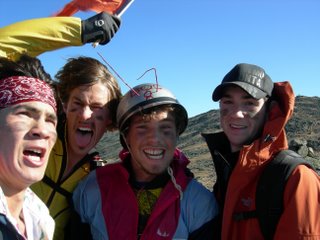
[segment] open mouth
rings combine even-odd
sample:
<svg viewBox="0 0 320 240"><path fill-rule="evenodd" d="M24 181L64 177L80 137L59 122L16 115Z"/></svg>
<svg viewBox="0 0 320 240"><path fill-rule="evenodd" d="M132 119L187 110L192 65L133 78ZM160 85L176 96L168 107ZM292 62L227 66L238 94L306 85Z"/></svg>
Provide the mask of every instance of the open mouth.
<svg viewBox="0 0 320 240"><path fill-rule="evenodd" d="M92 138L93 134L93 132L91 128L85 127L79 127L76 132L76 136L75 136L77 144L80 147L86 147L90 142Z"/></svg>
<svg viewBox="0 0 320 240"><path fill-rule="evenodd" d="M41 162L44 156L44 151L39 149L27 149L23 151L24 157L25 155L30 162L39 163Z"/></svg>
<svg viewBox="0 0 320 240"><path fill-rule="evenodd" d="M93 135L91 134L94 132L90 129L92 128L87 128L81 127L77 129L78 132L84 135L89 134Z"/></svg>
<svg viewBox="0 0 320 240"><path fill-rule="evenodd" d="M164 150L158 149L145 149L144 152L149 159L153 159L155 160L162 159L164 155Z"/></svg>

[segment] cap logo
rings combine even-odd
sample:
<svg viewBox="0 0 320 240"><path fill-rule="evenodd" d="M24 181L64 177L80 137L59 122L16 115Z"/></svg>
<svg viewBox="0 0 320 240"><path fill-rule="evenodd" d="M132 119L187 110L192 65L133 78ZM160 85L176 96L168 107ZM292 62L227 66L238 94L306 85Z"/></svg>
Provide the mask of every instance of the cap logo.
<svg viewBox="0 0 320 240"><path fill-rule="evenodd" d="M134 88L135 91L131 90L130 93L131 98L137 96L136 92L137 93L145 98L145 100L149 100L154 98L153 95L155 93L162 89L159 85L155 84L150 84L148 85L143 85L137 88Z"/></svg>
<svg viewBox="0 0 320 240"><path fill-rule="evenodd" d="M262 86L262 80L264 77L264 72L258 71L252 71L254 72L245 75L241 80L242 81L250 83L252 85L259 87L261 90Z"/></svg>

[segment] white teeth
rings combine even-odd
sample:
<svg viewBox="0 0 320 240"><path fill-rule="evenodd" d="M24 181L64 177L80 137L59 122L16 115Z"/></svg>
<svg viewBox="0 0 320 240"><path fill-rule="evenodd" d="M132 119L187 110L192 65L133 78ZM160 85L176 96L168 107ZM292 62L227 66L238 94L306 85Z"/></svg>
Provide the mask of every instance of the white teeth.
<svg viewBox="0 0 320 240"><path fill-rule="evenodd" d="M30 160L36 162L40 162L41 160L41 158L37 156L29 156Z"/></svg>
<svg viewBox="0 0 320 240"><path fill-rule="evenodd" d="M41 150L34 149L30 149L27 151L33 152L37 154L41 154Z"/></svg>
<svg viewBox="0 0 320 240"><path fill-rule="evenodd" d="M90 131L93 131L89 128L81 127L77 128L82 131L92 132Z"/></svg>
<svg viewBox="0 0 320 240"><path fill-rule="evenodd" d="M150 159L159 160L157 159L162 159L162 155L158 155L156 156L152 155L148 155Z"/></svg>
<svg viewBox="0 0 320 240"><path fill-rule="evenodd" d="M164 150L163 152L163 150L155 149L147 149L149 150L144 150L145 154L149 157L148 158L156 160L158 159L162 159L163 157Z"/></svg>
<svg viewBox="0 0 320 240"><path fill-rule="evenodd" d="M150 149L152 150L148 149L150 150L145 150L145 153L152 155L161 155L163 151L164 150L159 150L153 149L155 150Z"/></svg>
<svg viewBox="0 0 320 240"><path fill-rule="evenodd" d="M41 149L27 149L23 152L26 156L30 157L41 158L44 153L43 152Z"/></svg>

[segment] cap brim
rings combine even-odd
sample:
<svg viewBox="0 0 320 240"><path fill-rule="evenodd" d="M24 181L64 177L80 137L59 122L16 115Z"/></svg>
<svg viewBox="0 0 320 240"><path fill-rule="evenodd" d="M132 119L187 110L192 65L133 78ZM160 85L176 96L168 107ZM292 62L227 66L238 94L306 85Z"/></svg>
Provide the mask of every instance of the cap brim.
<svg viewBox="0 0 320 240"><path fill-rule="evenodd" d="M239 86L240 87L255 99L259 99L263 98L267 96L267 93L264 92L258 88L254 87L254 86L244 82L225 82L227 83L223 83L216 87L214 91L213 90L212 99L214 102L218 101L222 98L225 87L233 85Z"/></svg>

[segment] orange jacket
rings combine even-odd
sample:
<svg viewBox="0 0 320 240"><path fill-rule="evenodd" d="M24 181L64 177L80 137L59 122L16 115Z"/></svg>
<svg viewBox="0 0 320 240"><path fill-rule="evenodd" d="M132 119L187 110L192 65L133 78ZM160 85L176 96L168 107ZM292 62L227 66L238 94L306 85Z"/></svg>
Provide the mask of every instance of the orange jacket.
<svg viewBox="0 0 320 240"><path fill-rule="evenodd" d="M278 102L271 109L261 137L257 139L251 144L243 147L239 154L238 160L230 176L226 191L223 213L221 239L226 240L236 239L255 240L264 239L260 230L259 223L257 218L252 218L241 221L233 221L233 214L239 212L255 210L255 200L256 188L258 180L267 163L272 160L277 153L282 150L288 148L288 144L284 127L294 111L294 95L291 86L288 82L275 83L273 94L273 98ZM320 180L318 175L314 171L303 165L299 165L293 172L289 178L284 191L284 210L277 226L274 238L278 240L288 239L292 240L299 239L320 239ZM215 134L206 135L207 142L213 157L215 149L213 145Z"/></svg>

